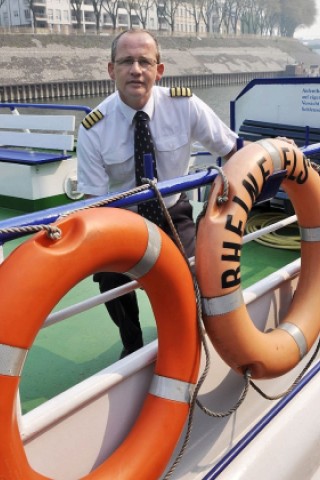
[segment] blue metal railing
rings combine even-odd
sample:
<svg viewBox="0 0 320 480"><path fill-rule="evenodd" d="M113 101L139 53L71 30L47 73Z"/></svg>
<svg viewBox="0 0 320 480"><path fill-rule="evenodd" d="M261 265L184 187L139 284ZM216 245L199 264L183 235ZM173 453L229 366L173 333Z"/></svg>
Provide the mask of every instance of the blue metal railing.
<svg viewBox="0 0 320 480"><path fill-rule="evenodd" d="M0 108L9 108L12 112L17 108L24 108L29 109L31 108L51 110L57 110L78 111L83 111L88 113L92 110L90 107L83 105L77 105L55 104L44 104L28 103L6 102L0 102Z"/></svg>
<svg viewBox="0 0 320 480"><path fill-rule="evenodd" d="M3 233L1 230L16 227L20 227L43 224L48 225L58 220L61 215L91 206L102 200L114 198L115 193L110 195L97 197L76 202L69 204L11 218L0 222L0 244L2 244L10 240L27 235L27 233ZM165 197L181 192L199 188L212 183L218 174L214 168L208 168L185 176L158 183L157 186L162 196ZM108 206L125 208L156 197L156 194L150 186L149 189L112 201ZM280 171L270 177L259 197L259 202L273 198L278 189L281 182L284 177L285 172ZM309 153L316 151L320 151L320 144L316 144L308 147L302 150Z"/></svg>
<svg viewBox="0 0 320 480"><path fill-rule="evenodd" d="M29 233L17 232L1 232L1 230L17 227L33 226L41 224L48 225L56 221L62 215L81 209L87 208L101 201L114 198L117 193L83 200L69 204L11 218L0 222L0 245L10 240L27 235ZM217 170L212 167L188 175L157 183L157 187L163 197L190 190L197 189L212 183L218 174ZM108 206L125 208L155 198L157 193L150 187L137 193L133 193L123 198L119 198L109 203ZM273 198L278 189L282 179L284 178L285 172L280 171L272 175L266 183L258 199L259 202Z"/></svg>
<svg viewBox="0 0 320 480"><path fill-rule="evenodd" d="M32 213L14 217L0 222L0 230L16 227L23 227L29 225L36 225L43 224L48 225L56 221L61 215L85 208L95 204L100 201L113 198L118 193L114 193L109 195L92 198L75 202L57 207L52 208ZM178 177L168 181L160 182L157 185L161 195L165 197L171 195L184 191L195 189L208 184L212 183L217 175L217 171L210 168L182 177ZM107 206L115 207L128 207L150 199L155 198L156 194L151 187L148 189L114 201ZM27 233L0 233L0 244L13 239L26 235Z"/></svg>

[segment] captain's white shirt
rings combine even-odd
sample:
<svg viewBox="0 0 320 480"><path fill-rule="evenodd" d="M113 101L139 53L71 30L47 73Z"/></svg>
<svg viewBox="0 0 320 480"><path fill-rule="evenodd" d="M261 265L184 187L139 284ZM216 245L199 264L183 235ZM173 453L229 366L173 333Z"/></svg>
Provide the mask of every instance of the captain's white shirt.
<svg viewBox="0 0 320 480"><path fill-rule="evenodd" d="M225 156L232 150L238 136L223 123L210 107L195 95L188 97L170 97L170 88L154 86L151 98L143 109L150 117L150 128L155 147L158 181L162 181L187 174L189 169L191 145L196 141L203 145L209 152L215 153L219 156ZM119 94L115 92L96 107L104 117L88 129L80 125L77 144L78 170L78 190L83 193L98 196L131 189L135 186L134 149L134 129L133 118L136 112L121 101ZM179 195L173 195L164 199L168 208L177 202Z"/></svg>

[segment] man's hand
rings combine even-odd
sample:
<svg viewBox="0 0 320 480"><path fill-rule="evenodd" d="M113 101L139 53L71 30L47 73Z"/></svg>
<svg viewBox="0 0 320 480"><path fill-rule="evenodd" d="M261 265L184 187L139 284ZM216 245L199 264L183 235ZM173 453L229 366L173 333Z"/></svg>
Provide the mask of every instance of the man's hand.
<svg viewBox="0 0 320 480"><path fill-rule="evenodd" d="M294 140L290 138L279 136L275 138L278 139L288 143L296 147L297 147L297 146Z"/></svg>

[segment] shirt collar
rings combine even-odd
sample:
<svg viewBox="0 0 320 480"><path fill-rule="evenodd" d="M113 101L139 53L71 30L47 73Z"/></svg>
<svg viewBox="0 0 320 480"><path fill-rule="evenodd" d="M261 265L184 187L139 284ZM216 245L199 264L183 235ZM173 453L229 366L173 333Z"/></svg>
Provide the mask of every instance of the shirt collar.
<svg viewBox="0 0 320 480"><path fill-rule="evenodd" d="M121 100L120 96L118 96L118 101L119 107L124 116L126 117L130 125L131 123L132 125L134 115L138 112L127 105ZM154 103L155 105L153 93L147 103L141 110L147 113L150 119L152 119L154 112Z"/></svg>

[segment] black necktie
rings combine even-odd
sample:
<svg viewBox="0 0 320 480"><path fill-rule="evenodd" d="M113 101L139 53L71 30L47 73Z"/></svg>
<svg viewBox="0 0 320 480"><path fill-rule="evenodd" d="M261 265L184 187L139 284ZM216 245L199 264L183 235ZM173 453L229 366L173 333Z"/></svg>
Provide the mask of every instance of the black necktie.
<svg viewBox="0 0 320 480"><path fill-rule="evenodd" d="M148 123L149 119L148 114L142 111L138 111L134 116L135 124L134 142L136 182L138 186L142 184L142 178L145 177L144 160L144 154L152 154L153 164L154 177L157 177L156 164L155 157L154 146ZM163 216L161 208L157 200L150 200L150 201L138 204L138 213L144 217L160 226L163 226Z"/></svg>

